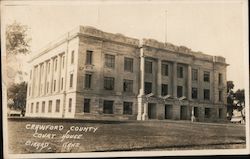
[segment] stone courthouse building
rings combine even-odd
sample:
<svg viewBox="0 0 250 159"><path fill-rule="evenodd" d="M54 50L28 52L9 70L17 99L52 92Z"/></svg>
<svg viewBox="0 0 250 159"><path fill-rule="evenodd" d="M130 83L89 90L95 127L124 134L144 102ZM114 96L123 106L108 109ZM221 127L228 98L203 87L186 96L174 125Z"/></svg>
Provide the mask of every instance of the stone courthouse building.
<svg viewBox="0 0 250 159"><path fill-rule="evenodd" d="M183 46L178 46L168 43L163 43L150 39L139 40L119 34L107 33L92 27L80 26L58 40L52 43L36 55L30 59L30 71L27 95L26 116L35 117L44 117L67 118L130 120L150 120L154 119L163 120L167 119L182 120L211 121L226 120L226 69L227 65L224 57L207 55L200 52L195 52L188 48Z"/></svg>

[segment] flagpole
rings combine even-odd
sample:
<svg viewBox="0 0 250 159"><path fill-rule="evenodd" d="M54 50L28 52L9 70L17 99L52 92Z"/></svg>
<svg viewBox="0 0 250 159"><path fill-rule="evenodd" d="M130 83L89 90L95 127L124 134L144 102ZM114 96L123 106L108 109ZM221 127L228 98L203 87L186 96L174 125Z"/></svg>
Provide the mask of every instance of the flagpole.
<svg viewBox="0 0 250 159"><path fill-rule="evenodd" d="M167 10L165 10L165 43L167 43Z"/></svg>

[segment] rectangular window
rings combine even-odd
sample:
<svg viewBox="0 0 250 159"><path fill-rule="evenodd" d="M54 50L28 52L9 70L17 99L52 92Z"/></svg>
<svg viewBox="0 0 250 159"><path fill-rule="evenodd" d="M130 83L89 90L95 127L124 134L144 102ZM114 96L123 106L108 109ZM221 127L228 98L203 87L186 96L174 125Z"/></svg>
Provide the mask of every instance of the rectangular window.
<svg viewBox="0 0 250 159"><path fill-rule="evenodd" d="M123 105L123 114L126 115L132 115L132 111L133 103L131 102L124 102Z"/></svg>
<svg viewBox="0 0 250 159"><path fill-rule="evenodd" d="M56 80L54 80L54 93L56 90Z"/></svg>
<svg viewBox="0 0 250 159"><path fill-rule="evenodd" d="M93 51L87 50L86 53L86 65L91 65L92 63L92 55Z"/></svg>
<svg viewBox="0 0 250 159"><path fill-rule="evenodd" d="M73 74L74 73L70 74L70 88L74 87L73 86Z"/></svg>
<svg viewBox="0 0 250 159"><path fill-rule="evenodd" d="M218 77L219 79L218 78L219 85L221 85L223 80L222 75L220 72Z"/></svg>
<svg viewBox="0 0 250 159"><path fill-rule="evenodd" d="M107 90L114 90L114 78L112 77L104 77L104 89Z"/></svg>
<svg viewBox="0 0 250 159"><path fill-rule="evenodd" d="M63 82L64 82L62 77L61 80L61 90L63 90Z"/></svg>
<svg viewBox="0 0 250 159"><path fill-rule="evenodd" d="M183 87L181 86L177 86L177 96L178 98L183 96Z"/></svg>
<svg viewBox="0 0 250 159"><path fill-rule="evenodd" d="M208 89L204 89L204 100L210 100L210 90Z"/></svg>
<svg viewBox="0 0 250 159"><path fill-rule="evenodd" d="M145 60L145 73L152 73L152 67L153 63L150 61Z"/></svg>
<svg viewBox="0 0 250 159"><path fill-rule="evenodd" d="M72 108L72 98L69 98L68 113L69 112L71 112Z"/></svg>
<svg viewBox="0 0 250 159"><path fill-rule="evenodd" d="M152 83L150 82L145 82L144 85L145 86L144 90L145 88L144 93L146 94L150 94L152 91Z"/></svg>
<svg viewBox="0 0 250 159"><path fill-rule="evenodd" d="M168 70L169 72L168 64L163 64L161 65L162 69L161 67L161 72L163 76L168 76Z"/></svg>
<svg viewBox="0 0 250 159"><path fill-rule="evenodd" d="M210 72L204 71L204 82L209 82L210 80Z"/></svg>
<svg viewBox="0 0 250 159"><path fill-rule="evenodd" d="M74 49L71 53L71 64L75 63L74 62Z"/></svg>
<svg viewBox="0 0 250 159"><path fill-rule="evenodd" d="M58 98L56 101L56 112L60 112L60 100Z"/></svg>
<svg viewBox="0 0 250 159"><path fill-rule="evenodd" d="M192 99L197 99L198 97L198 92L197 88L194 88L193 86L192 91Z"/></svg>
<svg viewBox="0 0 250 159"><path fill-rule="evenodd" d="M91 79L92 75L90 74L85 74L85 87L86 89L90 89L91 87Z"/></svg>
<svg viewBox="0 0 250 159"><path fill-rule="evenodd" d="M220 91L219 92L219 101L222 102L223 101L223 97L222 93L224 92Z"/></svg>
<svg viewBox="0 0 250 159"><path fill-rule="evenodd" d="M133 60L134 59L130 58L125 57L124 60L124 71L133 72Z"/></svg>
<svg viewBox="0 0 250 159"><path fill-rule="evenodd" d="M211 116L211 109L209 108L205 108L205 118L210 118Z"/></svg>
<svg viewBox="0 0 250 159"><path fill-rule="evenodd" d="M42 104L42 113L45 113L45 101L43 101Z"/></svg>
<svg viewBox="0 0 250 159"><path fill-rule="evenodd" d="M105 66L111 68L115 68L115 56L113 55L106 54L105 57Z"/></svg>
<svg viewBox="0 0 250 159"><path fill-rule="evenodd" d="M197 81L198 79L198 70L196 69L192 69L192 81Z"/></svg>
<svg viewBox="0 0 250 159"><path fill-rule="evenodd" d="M33 105L35 104L31 103L31 106L30 113L33 113Z"/></svg>
<svg viewBox="0 0 250 159"><path fill-rule="evenodd" d="M162 88L161 93L161 95L164 96L168 95L168 85L166 84L162 84L161 90Z"/></svg>
<svg viewBox="0 0 250 159"><path fill-rule="evenodd" d="M219 117L220 119L223 118L223 109L221 108L219 108Z"/></svg>
<svg viewBox="0 0 250 159"><path fill-rule="evenodd" d="M36 105L36 113L40 112L39 111L39 102L37 102Z"/></svg>
<svg viewBox="0 0 250 159"><path fill-rule="evenodd" d="M179 78L183 78L183 67L181 66L177 66L177 77Z"/></svg>
<svg viewBox="0 0 250 159"><path fill-rule="evenodd" d="M104 114L113 114L113 101L104 100L103 111Z"/></svg>
<svg viewBox="0 0 250 159"><path fill-rule="evenodd" d="M123 91L126 92L133 92L133 80L128 80L124 79L123 86Z"/></svg>
<svg viewBox="0 0 250 159"><path fill-rule="evenodd" d="M90 113L90 99L84 99L83 112L86 113Z"/></svg>
<svg viewBox="0 0 250 159"><path fill-rule="evenodd" d="M48 112L51 113L52 111L52 100L49 101Z"/></svg>

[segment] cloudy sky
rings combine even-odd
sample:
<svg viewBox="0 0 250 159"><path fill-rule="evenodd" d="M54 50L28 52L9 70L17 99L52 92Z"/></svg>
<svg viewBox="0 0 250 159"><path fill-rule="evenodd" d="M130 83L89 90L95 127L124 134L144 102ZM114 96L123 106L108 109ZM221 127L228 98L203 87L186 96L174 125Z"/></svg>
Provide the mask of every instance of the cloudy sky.
<svg viewBox="0 0 250 159"><path fill-rule="evenodd" d="M233 80L236 88L244 88L244 74L246 66L244 62L247 57L247 51L245 46L247 46L246 36L247 34L246 29L247 19L244 8L246 8L246 0L211 1L201 0L183 1L178 0L174 1L141 1L85 1L63 2L53 1L49 3L45 2L36 3L32 3L24 1L19 2L14 5L6 5L2 7L2 26L12 23L15 20L21 23L29 26L32 39L32 55L49 42L57 38L76 27L82 25L93 26L107 32L117 33L121 33L127 36L138 38L152 38L164 42L167 34L167 41L176 45L183 45L188 47L195 51L201 51L207 54L225 56L227 63L231 65L228 68L228 80Z"/></svg>

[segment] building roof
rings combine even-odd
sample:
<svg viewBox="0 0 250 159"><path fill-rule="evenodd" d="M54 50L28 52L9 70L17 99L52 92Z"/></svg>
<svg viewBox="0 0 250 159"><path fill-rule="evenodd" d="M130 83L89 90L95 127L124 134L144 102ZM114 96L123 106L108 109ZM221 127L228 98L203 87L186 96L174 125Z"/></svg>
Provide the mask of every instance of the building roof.
<svg viewBox="0 0 250 159"><path fill-rule="evenodd" d="M128 45L135 47L150 47L158 49L162 49L168 51L170 51L182 54L189 56L193 56L200 59L225 65L227 65L224 57L220 56L213 56L206 54L203 53L199 51L193 51L189 48L185 46L179 46L172 44L168 42L166 43L160 42L154 39L142 39L140 44L140 40L138 39L125 36L123 34L117 33L116 34L112 33L105 32L93 27L89 26L79 26L75 28L47 45L38 51L38 52L39 53L32 57L31 58L28 62L32 61L43 54L65 42L72 39L77 36L85 36L99 39L103 41L109 41L118 43Z"/></svg>

